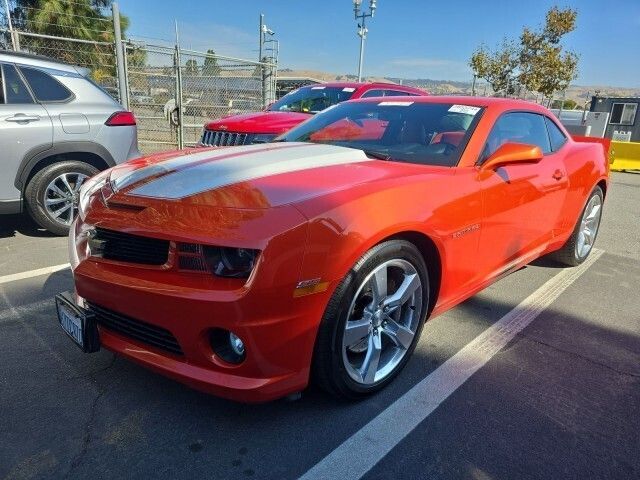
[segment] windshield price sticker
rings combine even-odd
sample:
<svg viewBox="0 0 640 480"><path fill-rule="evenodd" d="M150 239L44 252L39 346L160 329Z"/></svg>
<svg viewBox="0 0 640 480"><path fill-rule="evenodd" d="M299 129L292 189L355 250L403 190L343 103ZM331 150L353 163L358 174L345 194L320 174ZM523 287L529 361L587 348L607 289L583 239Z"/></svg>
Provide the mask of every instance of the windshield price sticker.
<svg viewBox="0 0 640 480"><path fill-rule="evenodd" d="M323 86L314 86L310 88L313 90L321 90L326 88Z"/></svg>
<svg viewBox="0 0 640 480"><path fill-rule="evenodd" d="M454 113L461 113L471 115L475 115L482 108L473 106L455 104L450 107L448 111Z"/></svg>
<svg viewBox="0 0 640 480"><path fill-rule="evenodd" d="M355 88L351 87L346 87L341 90L344 92L351 92L355 91Z"/></svg>
<svg viewBox="0 0 640 480"><path fill-rule="evenodd" d="M409 101L384 101L377 104L380 106L409 106L413 104L415 102Z"/></svg>

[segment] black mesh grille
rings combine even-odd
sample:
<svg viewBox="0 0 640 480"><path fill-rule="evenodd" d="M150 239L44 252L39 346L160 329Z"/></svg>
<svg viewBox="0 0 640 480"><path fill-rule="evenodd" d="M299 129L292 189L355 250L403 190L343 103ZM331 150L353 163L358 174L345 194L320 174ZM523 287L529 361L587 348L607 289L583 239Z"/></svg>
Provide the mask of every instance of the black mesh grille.
<svg viewBox="0 0 640 480"><path fill-rule="evenodd" d="M96 320L99 325L109 330L122 335L139 341L154 347L167 351L176 355L183 355L181 348L176 339L169 331L163 328L143 322L107 309L94 304L90 303L89 308L95 315Z"/></svg>
<svg viewBox="0 0 640 480"><path fill-rule="evenodd" d="M209 271L208 266L203 258L199 257L191 256L179 256L179 269L183 270L198 271L205 272Z"/></svg>
<svg viewBox="0 0 640 480"><path fill-rule="evenodd" d="M96 227L95 234L90 241L91 253L102 258L119 261L149 265L162 265L166 263L168 259L170 241L140 236Z"/></svg>

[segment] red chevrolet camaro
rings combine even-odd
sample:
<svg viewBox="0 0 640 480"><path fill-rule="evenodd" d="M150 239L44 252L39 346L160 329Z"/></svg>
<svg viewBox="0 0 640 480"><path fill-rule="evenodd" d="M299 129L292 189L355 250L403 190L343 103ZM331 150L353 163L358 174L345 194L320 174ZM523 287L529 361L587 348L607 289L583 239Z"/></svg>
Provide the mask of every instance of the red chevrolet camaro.
<svg viewBox="0 0 640 480"><path fill-rule="evenodd" d="M442 313L498 279L547 253L569 266L581 263L590 253L598 228L608 183L608 163L601 144L575 143L547 109L527 102L504 99L452 97L398 97L348 101L319 114L268 144L166 153L135 160L99 174L84 185L80 195L79 216L70 232L70 249L76 292L57 296L58 317L65 332L88 353L104 347L164 375L211 394L248 402L265 401L303 390L311 379L338 397L356 398L375 392L390 382L409 360L426 318Z"/></svg>

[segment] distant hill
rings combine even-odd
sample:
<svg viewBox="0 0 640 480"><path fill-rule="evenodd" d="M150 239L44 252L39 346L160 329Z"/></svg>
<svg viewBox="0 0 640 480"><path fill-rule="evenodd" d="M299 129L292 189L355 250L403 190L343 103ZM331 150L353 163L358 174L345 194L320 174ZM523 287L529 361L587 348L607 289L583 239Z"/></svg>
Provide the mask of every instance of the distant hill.
<svg viewBox="0 0 640 480"><path fill-rule="evenodd" d="M471 81L467 82L418 78L414 79L394 77L366 77L367 81L396 83L414 86L425 90L433 94L444 95L470 95L472 88ZM617 96L624 97L640 97L640 88L630 88L607 86L589 86L573 85L567 90L565 98L573 100L581 106L588 102L596 92L603 97ZM279 69L279 76L287 77L291 76L312 78L322 81L356 81L358 76L349 74L338 74L312 70ZM489 95L493 92L485 83L477 82L476 89L476 95ZM536 98L534 94L529 94L528 98L532 100ZM559 94L557 98L563 96Z"/></svg>

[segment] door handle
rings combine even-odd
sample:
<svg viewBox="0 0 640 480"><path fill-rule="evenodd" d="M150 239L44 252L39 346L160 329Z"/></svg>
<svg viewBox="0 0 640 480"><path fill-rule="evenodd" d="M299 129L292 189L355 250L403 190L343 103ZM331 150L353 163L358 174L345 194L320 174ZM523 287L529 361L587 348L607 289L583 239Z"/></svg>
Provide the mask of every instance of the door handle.
<svg viewBox="0 0 640 480"><path fill-rule="evenodd" d="M553 173L552 177L556 180L561 180L564 176L563 172L561 170L557 170Z"/></svg>
<svg viewBox="0 0 640 480"><path fill-rule="evenodd" d="M39 121L41 116L35 115L16 114L15 116L10 117L6 118L6 121L13 122L24 122Z"/></svg>

